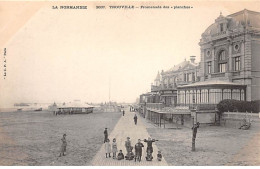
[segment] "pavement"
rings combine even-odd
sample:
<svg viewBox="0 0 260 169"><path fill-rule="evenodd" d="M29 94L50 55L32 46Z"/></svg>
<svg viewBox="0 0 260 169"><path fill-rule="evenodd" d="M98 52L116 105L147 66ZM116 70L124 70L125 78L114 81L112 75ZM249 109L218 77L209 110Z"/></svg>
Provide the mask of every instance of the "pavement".
<svg viewBox="0 0 260 169"><path fill-rule="evenodd" d="M111 133L108 131L109 136L108 137L112 143L113 138L116 138L118 150L122 150L124 155L126 155L126 149L124 145L127 137L130 137L131 143L133 147L137 142L138 139L142 139L140 140L146 139L150 136L147 131L145 125L138 114L139 113L131 112L130 113L129 109L125 109L125 115L121 117ZM105 155L105 145L103 144L99 151L97 153L94 157L91 163L94 166L166 166L168 165L164 158L162 158L162 161L158 161L157 158L158 149L156 145L156 141L153 145L153 151L154 149L153 156L153 161L147 161L145 160L146 152L146 147L147 147L146 143L142 142L144 144L144 148L142 152L142 158L141 162L135 162L134 160L128 161L130 160L117 160L112 158L106 158ZM138 121L136 126L134 123L134 118L133 120L135 113L138 117ZM112 157L112 152L111 155Z"/></svg>

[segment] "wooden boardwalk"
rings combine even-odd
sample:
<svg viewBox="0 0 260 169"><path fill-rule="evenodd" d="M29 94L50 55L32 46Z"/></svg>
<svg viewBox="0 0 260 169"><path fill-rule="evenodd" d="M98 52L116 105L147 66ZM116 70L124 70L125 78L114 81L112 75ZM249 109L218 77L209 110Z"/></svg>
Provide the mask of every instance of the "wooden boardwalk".
<svg viewBox="0 0 260 169"><path fill-rule="evenodd" d="M125 156L126 154L126 150L124 145L127 137L130 137L131 143L133 147L137 142L138 139L146 139L150 136L149 135L146 129L146 128L142 122L141 117L136 113L138 117L138 121L137 125L134 124L134 120L133 119L135 112L130 112L127 110L129 109L125 110L125 116L122 116L111 133L109 133L109 137L111 144L114 137L117 141L118 150L122 150ZM106 158L105 156L105 152L104 143L101 148L98 152L93 159L91 163L94 166L167 166L167 163L164 158L160 161L157 160L157 155L158 149L155 142L154 144L153 142L153 150L154 148L153 157L153 161L147 161L145 160L146 152L146 143L143 142L144 146L145 146L143 150L142 161L140 162L135 162L134 160L128 161L130 160L116 160L112 158L112 152L111 154L111 158ZM133 151L134 153L134 148Z"/></svg>

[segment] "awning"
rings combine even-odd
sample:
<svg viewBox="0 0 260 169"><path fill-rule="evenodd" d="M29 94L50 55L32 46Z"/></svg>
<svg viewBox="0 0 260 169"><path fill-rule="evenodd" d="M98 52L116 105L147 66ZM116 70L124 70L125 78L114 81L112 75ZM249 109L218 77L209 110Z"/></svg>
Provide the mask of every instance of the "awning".
<svg viewBox="0 0 260 169"><path fill-rule="evenodd" d="M147 110L160 114L169 114L178 115L189 114L187 115L191 114L191 111L190 110L186 110L174 109L170 111L166 111L155 109L147 108Z"/></svg>
<svg viewBox="0 0 260 169"><path fill-rule="evenodd" d="M187 88L205 87L207 86L214 87L226 87L224 86L228 87L226 86L235 87L245 87L246 85L230 82L226 81L214 80L208 80L210 81L205 81L193 83L188 85L179 86L178 89Z"/></svg>

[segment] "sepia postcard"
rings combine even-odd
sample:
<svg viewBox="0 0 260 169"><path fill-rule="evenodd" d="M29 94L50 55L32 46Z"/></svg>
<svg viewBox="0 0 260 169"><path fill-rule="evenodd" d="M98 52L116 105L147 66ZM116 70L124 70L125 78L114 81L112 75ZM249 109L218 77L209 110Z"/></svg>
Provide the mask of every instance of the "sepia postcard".
<svg viewBox="0 0 260 169"><path fill-rule="evenodd" d="M72 1L8 1L0 0L0 166L208 166L260 166L260 1L233 0L209 1L196 0L192 1L177 0L173 1Z"/></svg>

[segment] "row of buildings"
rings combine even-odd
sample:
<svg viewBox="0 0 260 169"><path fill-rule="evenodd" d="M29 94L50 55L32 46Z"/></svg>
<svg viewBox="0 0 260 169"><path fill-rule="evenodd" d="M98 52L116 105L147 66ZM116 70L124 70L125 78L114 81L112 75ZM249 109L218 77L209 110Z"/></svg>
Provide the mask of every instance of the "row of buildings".
<svg viewBox="0 0 260 169"><path fill-rule="evenodd" d="M166 107L187 106L194 106L204 104L211 104L215 105L224 99L228 99L245 100L249 101L254 100L260 100L260 13L245 9L236 13L226 16L221 15L216 18L214 23L209 26L202 34L199 44L200 48L200 61L196 63L196 57L191 55L189 60L185 60L166 71L159 72L151 86L151 91L140 95L140 104L155 103L159 103Z"/></svg>

